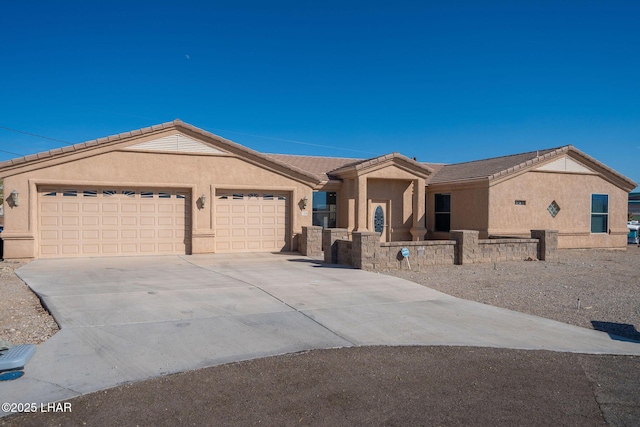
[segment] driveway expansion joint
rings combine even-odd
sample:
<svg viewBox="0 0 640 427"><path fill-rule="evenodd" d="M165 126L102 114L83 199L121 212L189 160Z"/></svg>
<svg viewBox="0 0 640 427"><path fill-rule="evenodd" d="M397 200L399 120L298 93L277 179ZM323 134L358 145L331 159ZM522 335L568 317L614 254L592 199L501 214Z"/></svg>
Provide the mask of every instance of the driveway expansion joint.
<svg viewBox="0 0 640 427"><path fill-rule="evenodd" d="M260 256L258 264L250 254L244 259L217 257L145 257L43 261L37 260L22 267L20 277L35 291L42 289L51 312L57 317L70 319L55 336L38 348L38 357L26 371L35 380L26 387L6 388L16 400L27 402L42 399L58 401L72 394L83 394L168 373L185 371L213 365L320 348L359 347L363 345L401 346L406 345L543 349L588 354L640 354L640 345L612 340L603 333L452 297L405 280L358 270L314 269L306 262L284 262L281 255ZM163 299L139 298L128 285L177 291ZM108 274L101 274L101 269L119 267L116 281ZM301 277L319 282L318 286L299 282ZM203 292L190 292L185 285L202 287ZM191 322L190 327L172 327L179 322ZM199 316L183 318L182 309ZM199 317L208 312L223 314L211 317ZM67 298L50 297L66 293L72 295ZM314 309L310 305L325 305ZM94 290L102 294L92 296Z"/></svg>

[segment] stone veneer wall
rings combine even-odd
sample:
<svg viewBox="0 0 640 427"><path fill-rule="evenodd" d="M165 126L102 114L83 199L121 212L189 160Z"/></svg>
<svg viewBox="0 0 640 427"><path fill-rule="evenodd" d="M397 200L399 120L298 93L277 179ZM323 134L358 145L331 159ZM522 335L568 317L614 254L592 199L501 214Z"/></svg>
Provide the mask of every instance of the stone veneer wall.
<svg viewBox="0 0 640 427"><path fill-rule="evenodd" d="M410 268L400 249L406 247L409 251L409 262L414 270L433 265L458 265L488 262L519 261L530 259L549 260L557 260L558 232L553 230L531 230L531 239L515 239L511 238L491 239L478 239L479 232L471 230L451 230L451 240L427 240L411 242L394 242L380 243L380 234L371 232L352 232L352 239L348 241L348 233L346 229L337 228L323 230L319 227L303 227L300 245L302 254L310 256L318 256L323 248L325 262L348 265L365 270L402 270Z"/></svg>
<svg viewBox="0 0 640 427"><path fill-rule="evenodd" d="M336 262L334 263L352 266L352 241L348 240L336 240L335 243L337 248L336 251Z"/></svg>
<svg viewBox="0 0 640 427"><path fill-rule="evenodd" d="M302 255L306 256L310 256L314 257L323 255L322 250L322 233L323 229L319 226L302 226L302 232L301 237L299 243L299 251Z"/></svg>
<svg viewBox="0 0 640 427"><path fill-rule="evenodd" d="M515 239L505 238L503 239L479 239L478 244L479 250L476 254L475 263L489 262L512 261L530 259L538 259L538 239Z"/></svg>
<svg viewBox="0 0 640 427"><path fill-rule="evenodd" d="M550 260L554 258L557 247L557 231L543 230L531 230L532 239L507 238L487 239L478 239L479 232L470 230L454 230L450 232L451 236L456 242L456 264L466 264L488 262L510 261L530 259Z"/></svg>
<svg viewBox="0 0 640 427"><path fill-rule="evenodd" d="M338 260L338 249L339 249L337 241L340 240L348 240L348 230L343 228L329 228L322 231L322 249L324 252L324 261L327 263L340 263ZM349 263L350 266L350 260Z"/></svg>
<svg viewBox="0 0 640 427"><path fill-rule="evenodd" d="M352 232L352 240L339 239L335 241L335 262L366 270L379 270L408 269L409 265L400 250L404 247L410 250L409 261L412 270L419 270L424 267L436 265L445 265L524 260L529 259L556 260L557 231L547 230L532 230L532 239L514 239L510 238L494 239L478 239L478 231L456 230L451 232L452 240L438 241L415 241L379 243L379 234L371 232ZM329 232L325 230L327 238ZM328 258L325 250L325 259Z"/></svg>
<svg viewBox="0 0 640 427"><path fill-rule="evenodd" d="M410 264L412 270L419 270L423 267L438 265L454 265L456 241L447 240L433 240L429 241L419 241L393 242L381 243L379 250L375 253L374 269L379 270L407 270ZM409 248L409 264L405 259L400 252L403 247Z"/></svg>

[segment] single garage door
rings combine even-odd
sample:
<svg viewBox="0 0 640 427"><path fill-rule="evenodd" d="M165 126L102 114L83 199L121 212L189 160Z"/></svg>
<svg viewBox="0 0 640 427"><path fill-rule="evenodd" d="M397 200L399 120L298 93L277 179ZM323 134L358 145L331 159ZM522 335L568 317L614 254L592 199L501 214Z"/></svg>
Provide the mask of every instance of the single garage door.
<svg viewBox="0 0 640 427"><path fill-rule="evenodd" d="M289 250L287 242L287 231L289 227L289 198L287 193L278 193L262 191L238 191L220 191L216 193L215 210L215 244L216 252L241 252L284 251Z"/></svg>
<svg viewBox="0 0 640 427"><path fill-rule="evenodd" d="M168 189L164 190L132 188L94 188L67 187L63 188L40 188L38 193L39 203L38 225L39 229L39 249L40 257L67 257L112 256L166 254L184 254L189 251L188 240L190 225L188 212L189 201L188 192Z"/></svg>

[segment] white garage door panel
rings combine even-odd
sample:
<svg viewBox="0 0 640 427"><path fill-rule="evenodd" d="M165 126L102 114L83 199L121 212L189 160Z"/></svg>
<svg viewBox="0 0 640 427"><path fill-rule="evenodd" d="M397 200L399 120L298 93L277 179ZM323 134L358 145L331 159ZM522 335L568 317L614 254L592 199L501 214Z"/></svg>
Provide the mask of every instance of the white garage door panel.
<svg viewBox="0 0 640 427"><path fill-rule="evenodd" d="M188 198L186 193L182 191L163 190L100 188L76 189L44 188L39 191L39 244L41 257L75 257L109 255L183 254L187 252L186 229L191 225L187 218Z"/></svg>
<svg viewBox="0 0 640 427"><path fill-rule="evenodd" d="M287 239L289 200L287 193L277 193L261 191L250 192L229 190L217 192L215 204L216 252L243 252L276 251L288 250Z"/></svg>

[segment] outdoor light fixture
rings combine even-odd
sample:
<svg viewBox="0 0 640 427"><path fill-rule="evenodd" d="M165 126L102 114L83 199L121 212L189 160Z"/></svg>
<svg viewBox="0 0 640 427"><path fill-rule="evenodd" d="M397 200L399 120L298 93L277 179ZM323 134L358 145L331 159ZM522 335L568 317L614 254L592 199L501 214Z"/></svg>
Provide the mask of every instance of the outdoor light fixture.
<svg viewBox="0 0 640 427"><path fill-rule="evenodd" d="M10 196L13 206L18 206L19 204L19 195L18 191L14 189L10 194Z"/></svg>
<svg viewBox="0 0 640 427"><path fill-rule="evenodd" d="M303 196L305 197L301 199L301 203L302 209L306 209L308 204L308 198L307 196Z"/></svg>
<svg viewBox="0 0 640 427"><path fill-rule="evenodd" d="M202 194L200 197L200 199L201 207L204 208L206 204L206 198L205 194Z"/></svg>

